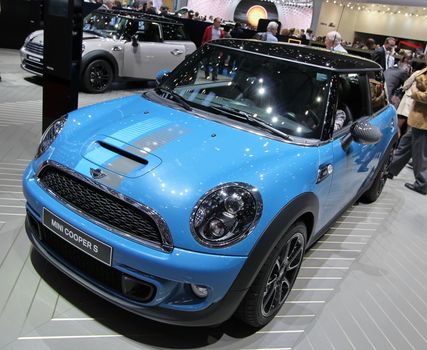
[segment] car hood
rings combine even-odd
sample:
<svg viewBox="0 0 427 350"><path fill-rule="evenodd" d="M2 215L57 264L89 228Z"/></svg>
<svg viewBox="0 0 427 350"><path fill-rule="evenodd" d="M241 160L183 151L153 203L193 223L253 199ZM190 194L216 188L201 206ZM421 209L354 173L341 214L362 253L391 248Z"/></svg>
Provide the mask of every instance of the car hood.
<svg viewBox="0 0 427 350"><path fill-rule="evenodd" d="M64 129L40 163L48 158L64 165L69 168L91 178L91 169L100 169L106 176L96 180L108 187L150 207L159 213L165 220L171 230L175 246L200 251L207 251L190 235L189 222L192 210L201 197L209 190L221 184L231 182L240 182L247 183L258 188L261 194L272 191L269 181L277 184L285 179L289 186L289 197L293 190L298 191L291 183L300 181L301 176L310 176L301 169L292 167L299 161L313 164L317 159L303 147L278 141L196 116L149 101L141 96L132 96L84 108L70 114ZM307 183L314 182L316 174L313 174Z"/></svg>

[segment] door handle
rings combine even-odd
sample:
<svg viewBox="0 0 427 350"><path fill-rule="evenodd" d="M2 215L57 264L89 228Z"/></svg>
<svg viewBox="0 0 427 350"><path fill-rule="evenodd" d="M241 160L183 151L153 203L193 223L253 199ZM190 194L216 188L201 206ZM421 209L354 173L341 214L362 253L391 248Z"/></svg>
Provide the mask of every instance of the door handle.
<svg viewBox="0 0 427 350"><path fill-rule="evenodd" d="M183 51L178 49L175 49L171 51L171 54L175 56L176 56L180 55L184 53Z"/></svg>
<svg viewBox="0 0 427 350"><path fill-rule="evenodd" d="M326 178L333 173L333 165L331 164L326 164L321 166L320 166L318 170L318 175L316 183L320 183L321 182Z"/></svg>

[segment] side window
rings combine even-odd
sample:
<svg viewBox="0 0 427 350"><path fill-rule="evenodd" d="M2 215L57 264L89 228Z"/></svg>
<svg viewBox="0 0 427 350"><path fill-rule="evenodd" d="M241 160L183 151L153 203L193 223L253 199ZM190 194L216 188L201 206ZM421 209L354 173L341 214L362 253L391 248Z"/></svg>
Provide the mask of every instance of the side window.
<svg viewBox="0 0 427 350"><path fill-rule="evenodd" d="M367 83L364 75L353 73L349 74L343 74L339 75L338 80L337 110L334 122L334 131L337 131L346 126L351 124L356 120L369 114L366 107L366 99L363 97L366 92L363 86Z"/></svg>
<svg viewBox="0 0 427 350"><path fill-rule="evenodd" d="M164 40L170 40L168 41L177 40L187 40L187 37L184 30L183 26L172 24L167 23L163 23L162 25L163 35Z"/></svg>
<svg viewBox="0 0 427 350"><path fill-rule="evenodd" d="M138 21L138 27L136 32L137 38L138 41L147 42L160 42L161 40L160 31L160 27L158 23L156 23L148 21Z"/></svg>

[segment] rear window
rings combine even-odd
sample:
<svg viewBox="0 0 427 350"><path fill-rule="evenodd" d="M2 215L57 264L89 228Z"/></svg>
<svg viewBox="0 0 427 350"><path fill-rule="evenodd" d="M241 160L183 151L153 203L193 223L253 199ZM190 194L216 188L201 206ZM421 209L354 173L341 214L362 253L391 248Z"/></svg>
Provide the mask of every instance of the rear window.
<svg viewBox="0 0 427 350"><path fill-rule="evenodd" d="M183 26L177 25L172 24L162 23L163 35L164 40L188 40L187 36L184 30Z"/></svg>

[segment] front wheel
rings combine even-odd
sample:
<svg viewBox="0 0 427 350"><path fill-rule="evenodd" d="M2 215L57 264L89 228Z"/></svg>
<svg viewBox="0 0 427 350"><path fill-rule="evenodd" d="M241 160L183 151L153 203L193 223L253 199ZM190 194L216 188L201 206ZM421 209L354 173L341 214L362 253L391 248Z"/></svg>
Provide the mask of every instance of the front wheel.
<svg viewBox="0 0 427 350"><path fill-rule="evenodd" d="M113 80L113 70L111 66L108 62L103 59L96 59L88 64L84 71L83 76L83 84L84 88L87 92L94 93L100 93L104 92L110 88Z"/></svg>
<svg viewBox="0 0 427 350"><path fill-rule="evenodd" d="M258 328L263 326L272 320L284 303L288 296L292 288L297 276L302 263L306 245L307 229L305 224L301 222L296 222L286 233L273 250L261 269L237 311L236 316L249 325Z"/></svg>

